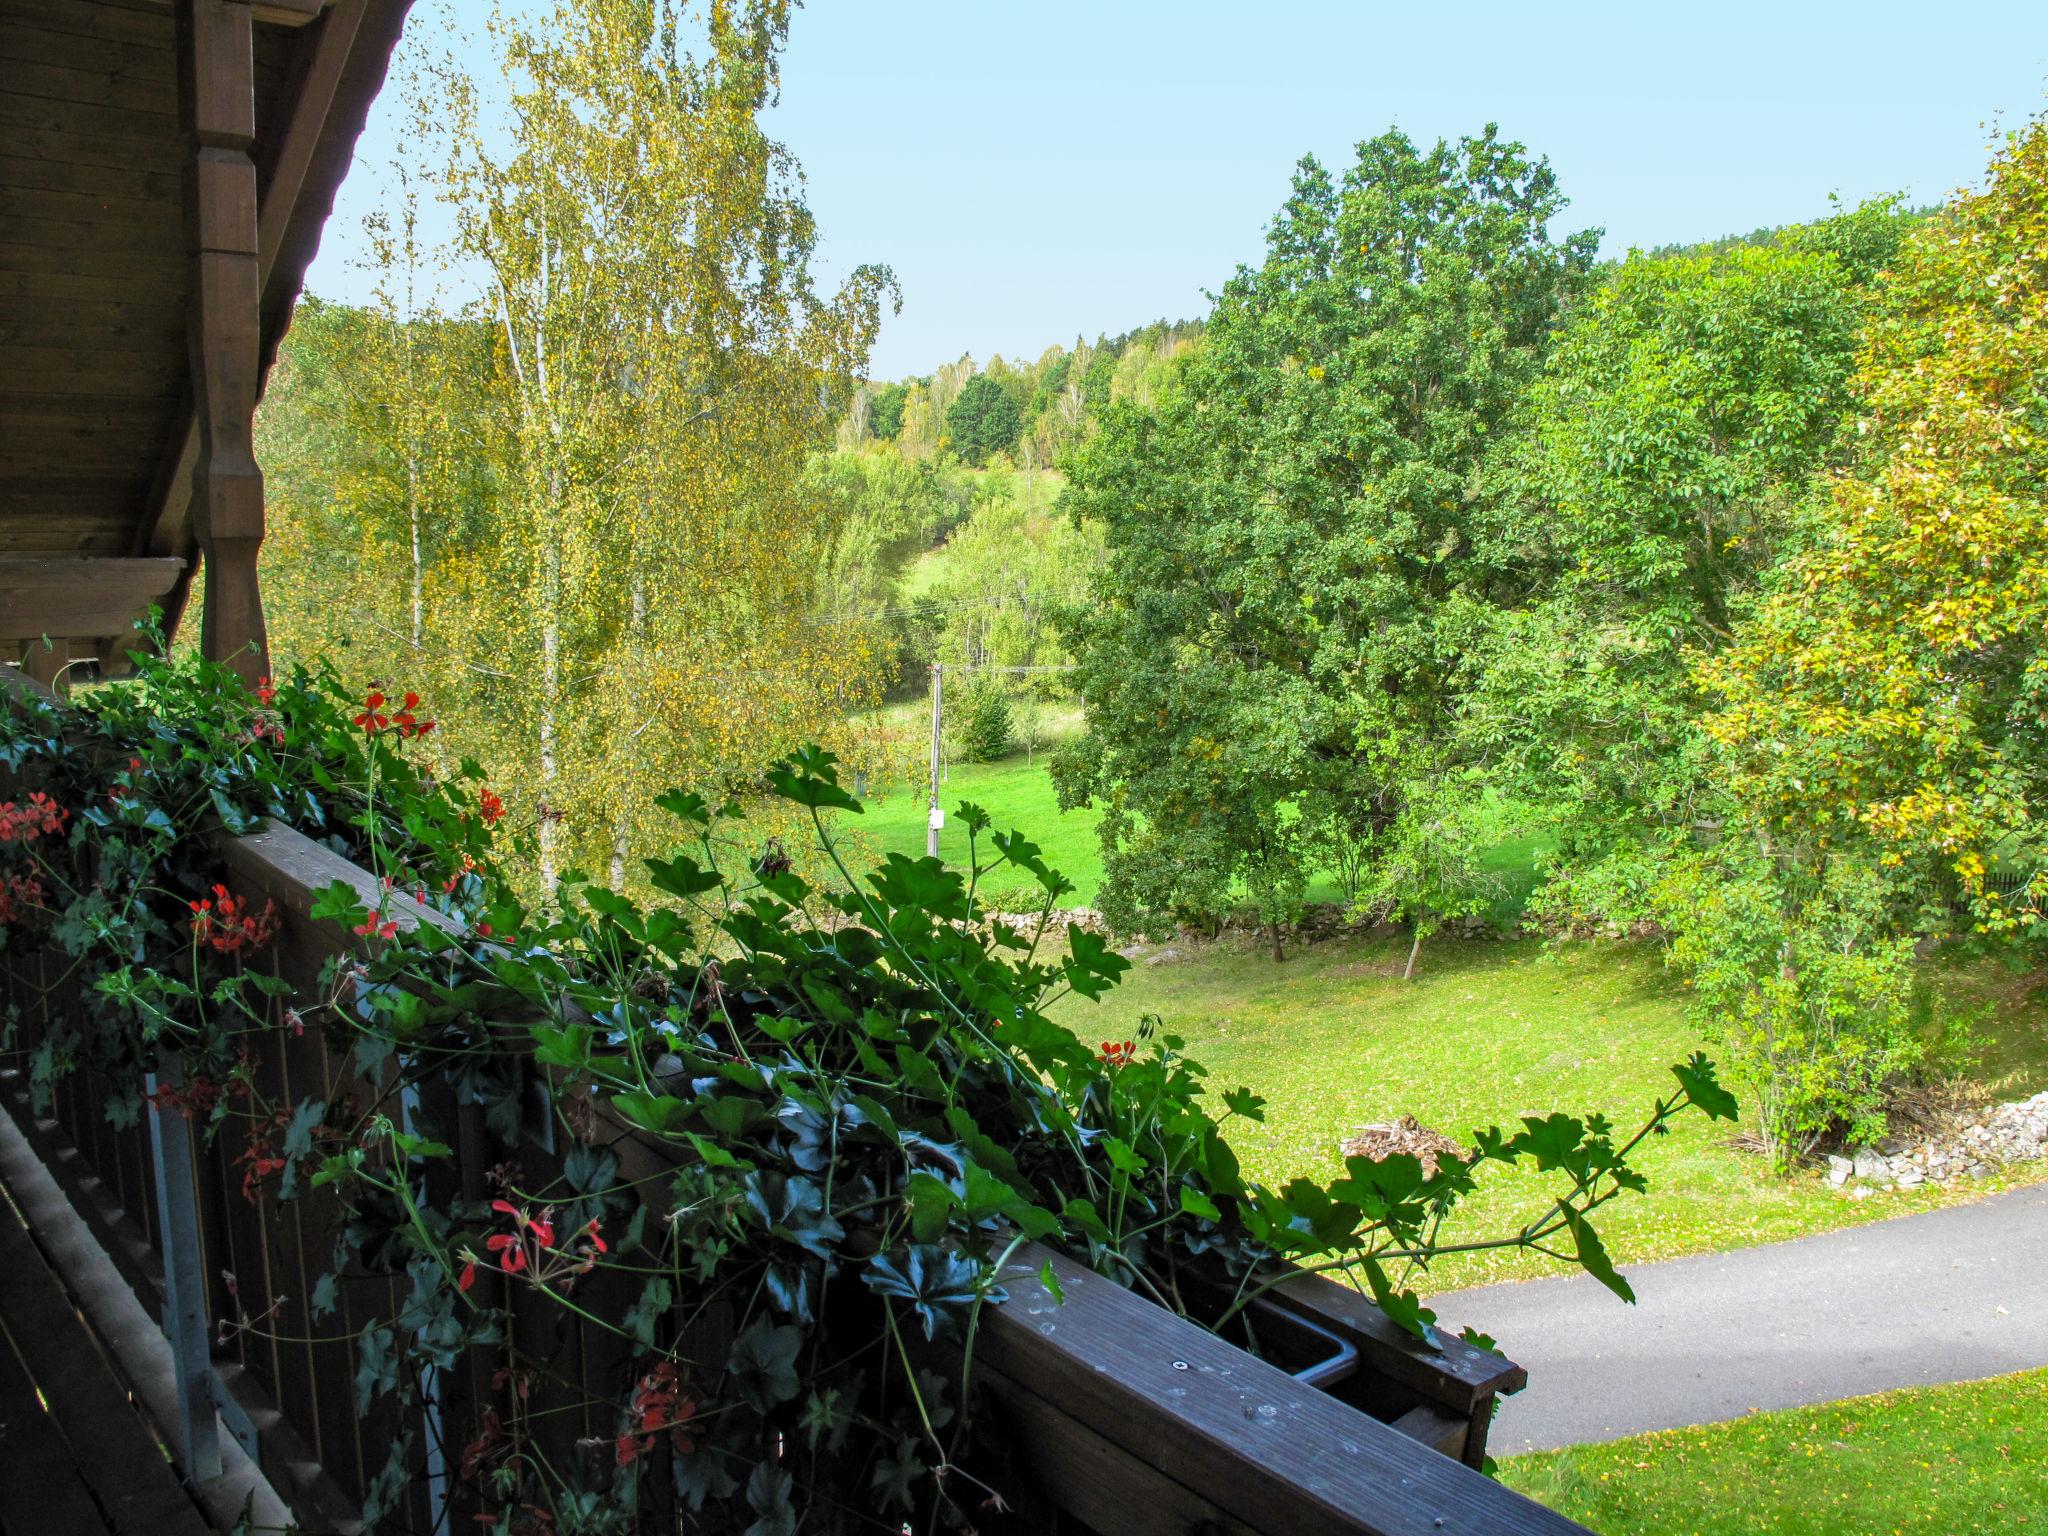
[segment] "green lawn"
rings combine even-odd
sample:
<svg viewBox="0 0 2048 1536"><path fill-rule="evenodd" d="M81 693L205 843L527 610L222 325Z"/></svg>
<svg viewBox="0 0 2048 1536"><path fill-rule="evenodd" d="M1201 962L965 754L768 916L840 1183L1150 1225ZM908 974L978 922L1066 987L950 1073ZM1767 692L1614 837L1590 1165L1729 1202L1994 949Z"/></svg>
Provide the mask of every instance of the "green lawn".
<svg viewBox="0 0 2048 1536"><path fill-rule="evenodd" d="M1696 1048L1678 985L1649 944L1437 941L1425 946L1416 982L1398 980L1407 942L1398 938L1301 945L1276 966L1254 941L1175 947L1183 957L1161 965L1139 960L1124 984L1100 1005L1069 998L1058 1015L1086 1041L1132 1036L1154 1014L1208 1068L1217 1089L1245 1083L1269 1100L1263 1125L1241 1124L1231 1137L1249 1172L1269 1180L1342 1171L1337 1143L1359 1125L1408 1113L1457 1137L1529 1113L1601 1111L1625 1129L1640 1123L1655 1097L1675 1086L1666 1068ZM1692 1116L1638 1154L1652 1187L1648 1198L1625 1197L1606 1210L1600 1228L1617 1260L1627 1262L1763 1243L1969 1197L1998 1182L1849 1199L1816 1176L1773 1179L1755 1156L1729 1147L1730 1126ZM2009 1096L2048 1087L2048 997L2039 981L1980 967L1945 974L1944 989L1996 1009L1983 1031L2000 1092ZM1550 1180L1493 1168L1459 1222L1467 1237L1498 1235L1535 1211ZM1503 1252L1445 1260L1434 1273L1433 1289L1550 1271L1543 1256Z"/></svg>
<svg viewBox="0 0 2048 1536"><path fill-rule="evenodd" d="M1061 815L1044 754L1028 765L1021 755L993 764L953 764L942 784L941 803L948 815L939 850L946 863L965 869L969 845L964 824L955 813L962 800L979 804L991 813L994 831L1020 830L1038 844L1049 863L1076 884L1076 894L1064 899L1067 905L1093 905L1101 879L1101 861L1096 835L1097 813L1085 809ZM896 852L919 857L926 853L926 790L922 784L894 785L869 801L856 829L876 853ZM985 889L996 900L1037 887L1030 877L1011 871ZM981 854L983 862L994 856L993 848L985 844Z"/></svg>
<svg viewBox="0 0 2048 1536"><path fill-rule="evenodd" d="M961 801L972 801L990 811L995 830L1023 830L1077 889L1067 904L1094 906L1102 878L1101 851L1096 835L1099 813L1089 808L1061 813L1050 779L1047 750L1030 757L1018 753L995 764L951 763L942 782L941 801L949 819L941 841L941 857L956 868L966 866L966 838L954 812ZM921 780L890 785L871 800L860 826L875 851L921 855L925 852L926 788ZM1481 862L1501 883L1487 914L1497 922L1518 916L1537 882L1536 861L1546 845L1543 838L1521 834L1508 810L1502 810L1502 839ZM1046 704L1042 728L1053 743L1080 730L1080 715L1072 706ZM913 730L930 717L928 703L911 701L885 707L885 724L897 731ZM1325 874L1311 881L1307 897L1314 902L1338 902L1345 898L1334 877ZM1013 876L994 891L1022 890L1029 882Z"/></svg>
<svg viewBox="0 0 2048 1536"><path fill-rule="evenodd" d="M1609 1536L1835 1536L1839 1533L2048 1531L2048 1371L2034 1371L1983 1381L1901 1391L1507 1460L1500 1468L1503 1482Z"/></svg>

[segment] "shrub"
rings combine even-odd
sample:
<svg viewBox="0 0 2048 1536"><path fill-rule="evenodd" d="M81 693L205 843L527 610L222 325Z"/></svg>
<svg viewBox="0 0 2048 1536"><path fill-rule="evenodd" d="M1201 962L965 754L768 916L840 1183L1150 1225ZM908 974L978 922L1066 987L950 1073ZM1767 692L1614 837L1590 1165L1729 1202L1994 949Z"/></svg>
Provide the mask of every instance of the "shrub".
<svg viewBox="0 0 2048 1536"><path fill-rule="evenodd" d="M990 678L976 678L967 685L955 715L953 734L954 755L960 760L977 763L997 762L1011 751L1013 741L1011 711L1006 691L1000 682Z"/></svg>
<svg viewBox="0 0 2048 1536"><path fill-rule="evenodd" d="M1890 936L1891 895L1876 868L1838 855L1806 871L1765 855L1751 837L1732 833L1710 854L1689 862L1661 888L1666 920L1674 932L1672 955L1694 992L1692 1011L1706 1038L1724 1048L1733 1080L1753 1097L1757 1129L1774 1166L1783 1171L1831 1131L1842 1130L1851 1142L1873 1141L1884 1133L1889 1092L1925 1058L1925 1044L1912 1015L1912 939Z"/></svg>

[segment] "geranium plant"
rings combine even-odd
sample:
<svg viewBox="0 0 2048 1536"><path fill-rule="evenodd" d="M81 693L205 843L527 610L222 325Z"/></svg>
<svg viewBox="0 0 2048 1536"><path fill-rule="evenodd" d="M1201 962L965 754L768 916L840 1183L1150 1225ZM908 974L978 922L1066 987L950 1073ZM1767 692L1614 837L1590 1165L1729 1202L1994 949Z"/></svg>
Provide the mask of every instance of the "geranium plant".
<svg viewBox="0 0 2048 1536"><path fill-rule="evenodd" d="M145 1072L168 1062L166 1101L233 1142L247 1200L332 1199L339 1213L332 1267L313 1290L232 1327L348 1342L361 1412L395 1400L405 1423L462 1361L491 1360L492 1391L440 1426L464 1511L492 1531L628 1532L679 1503L704 1531L986 1528L1005 1506L1006 1463L978 1438L972 1344L983 1309L1002 1303L1026 1241L1049 1243L1113 1280L1257 1348L1250 1303L1299 1267L1348 1276L1406 1329L1433 1341L1434 1319L1410 1286L1438 1255L1500 1244L1553 1251L1626 1295L1592 1224L1601 1205L1644 1186L1629 1154L1689 1107L1732 1119L1735 1105L1696 1056L1628 1139L1598 1116L1555 1115L1480 1134L1470 1159L1350 1158L1341 1177L1269 1186L1246 1178L1228 1144L1231 1122L1264 1113L1248 1089L1214 1092L1179 1040L1149 1025L1134 1039L1088 1043L1052 1017L1064 997L1101 998L1127 966L1100 938L1077 930L1054 942L988 920L978 890L1029 880L1048 911L1070 888L1029 840L963 804L970 868L893 855L864 872L846 866L832 819L861 811L826 752L799 751L719 803L688 791L661 796L677 847L648 862L645 900L571 872L542 901L522 901L501 873L506 811L473 762L434 774L432 722L404 689L345 690L329 673L301 673L250 699L221 668L143 661L140 678L66 709L29 701L6 716L0 758L21 790L0 809L0 888L8 953L56 951L85 984L91 1007L34 1043L34 1079L44 1089L82 1062L120 1086L109 1113L135 1114ZM257 829L272 817L361 863L377 883L336 882L310 908L350 940L303 991L258 962L280 936L279 915L224 877L218 836ZM1555 1177L1551 1201L1504 1235L1456 1236L1455 1210L1492 1166L1527 1162ZM267 1098L256 1067L276 1031L313 1028L347 1058L352 1078L289 1102ZM745 802L775 799L801 809L816 847L808 878L777 841L752 835ZM410 1431L396 1435L368 1492L372 1524L402 1499L427 1450ZM397 1278L401 1306L339 1331L338 1289L364 1273ZM608 1389L565 1365L564 1328L620 1366ZM492 1145L487 1179L453 1177L465 1115ZM549 1429L568 1413L601 1423L604 1434L568 1443Z"/></svg>

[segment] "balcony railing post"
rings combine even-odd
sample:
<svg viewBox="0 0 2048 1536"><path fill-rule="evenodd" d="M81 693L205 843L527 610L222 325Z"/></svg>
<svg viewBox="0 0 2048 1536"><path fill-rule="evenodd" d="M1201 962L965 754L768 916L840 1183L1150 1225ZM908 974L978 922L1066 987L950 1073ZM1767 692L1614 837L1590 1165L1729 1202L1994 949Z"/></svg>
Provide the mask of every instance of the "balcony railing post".
<svg viewBox="0 0 2048 1536"><path fill-rule="evenodd" d="M172 1353L178 1417L177 1438L188 1478L198 1483L220 1476L221 1468L204 1266L190 1131L182 1119L158 1102L158 1089L165 1081L182 1087L182 1074L168 1056L145 1079L166 1291L162 1325Z"/></svg>

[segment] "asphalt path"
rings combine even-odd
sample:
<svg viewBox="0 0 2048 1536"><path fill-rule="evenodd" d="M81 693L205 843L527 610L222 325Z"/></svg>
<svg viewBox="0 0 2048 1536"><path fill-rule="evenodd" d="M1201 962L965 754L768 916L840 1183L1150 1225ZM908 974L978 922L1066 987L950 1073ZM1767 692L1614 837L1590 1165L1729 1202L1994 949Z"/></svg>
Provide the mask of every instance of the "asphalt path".
<svg viewBox="0 0 2048 1536"><path fill-rule="evenodd" d="M1981 1378L2048 1364L2048 1187L2035 1185L1971 1203L1760 1247L1625 1268L1638 1299L1631 1307L1584 1274L1440 1294L1429 1302L1450 1329L1471 1325L1493 1335L1530 1374L1528 1388L1503 1402L1488 1446L1495 1455L1601 1440L1904 1387Z"/></svg>

